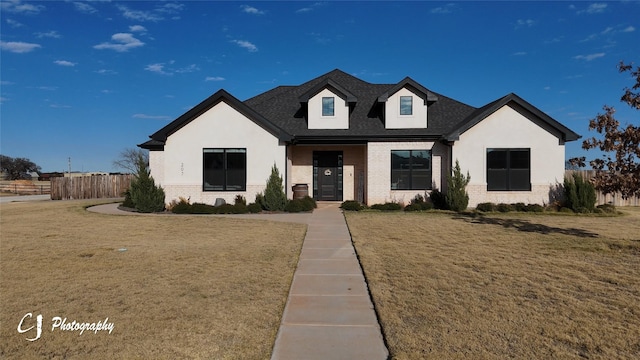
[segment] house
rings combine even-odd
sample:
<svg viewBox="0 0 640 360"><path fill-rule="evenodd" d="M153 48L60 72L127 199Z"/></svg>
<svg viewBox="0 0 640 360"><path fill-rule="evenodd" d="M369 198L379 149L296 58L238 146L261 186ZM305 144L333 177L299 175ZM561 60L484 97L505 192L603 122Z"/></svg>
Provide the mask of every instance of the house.
<svg viewBox="0 0 640 360"><path fill-rule="evenodd" d="M509 94L482 107L476 108L432 91L408 77L395 84L371 84L339 70L334 70L298 86L280 86L242 102L224 90L220 90L155 133L139 147L149 150L151 176L165 189L167 202L180 197L211 204L219 197L231 202L238 193L251 202L264 189L272 167L276 165L282 174L288 197L293 197L293 185L306 184L310 196L321 201L359 200L370 205L389 201L408 202L416 195L435 189L446 190L446 177L456 160L472 178L467 190L470 196L470 207L482 202L499 202L549 203L551 185L564 181L565 143L581 137L515 94Z"/></svg>

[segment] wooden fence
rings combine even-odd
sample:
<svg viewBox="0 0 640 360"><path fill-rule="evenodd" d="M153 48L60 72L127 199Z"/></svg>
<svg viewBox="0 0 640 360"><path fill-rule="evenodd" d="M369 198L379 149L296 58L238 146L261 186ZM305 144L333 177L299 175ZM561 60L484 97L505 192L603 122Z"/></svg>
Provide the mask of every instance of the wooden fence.
<svg viewBox="0 0 640 360"><path fill-rule="evenodd" d="M640 197L631 197L624 200L620 194L621 193L611 194L604 194L596 190L597 205L608 204L608 203L612 204L616 206L640 206ZM578 172L587 179L592 179L595 175L595 170L566 170L565 173L566 176L571 176L573 173Z"/></svg>
<svg viewBox="0 0 640 360"><path fill-rule="evenodd" d="M10 183L6 184L0 184L0 192L11 193L19 195L43 195L50 194L51 188L49 183L43 184L37 184L29 183L31 184L21 183Z"/></svg>
<svg viewBox="0 0 640 360"><path fill-rule="evenodd" d="M129 187L134 175L102 175L75 177L59 177L51 178L51 200L57 200L82 199L107 198L113 198L122 197L122 195Z"/></svg>

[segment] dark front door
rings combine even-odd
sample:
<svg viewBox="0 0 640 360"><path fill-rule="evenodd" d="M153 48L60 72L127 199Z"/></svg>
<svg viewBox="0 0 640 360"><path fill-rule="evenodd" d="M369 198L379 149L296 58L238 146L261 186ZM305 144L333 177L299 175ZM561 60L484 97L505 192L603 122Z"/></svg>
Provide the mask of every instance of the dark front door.
<svg viewBox="0 0 640 360"><path fill-rule="evenodd" d="M332 151L316 151L313 153L314 175L314 199L322 201L342 201L342 152Z"/></svg>

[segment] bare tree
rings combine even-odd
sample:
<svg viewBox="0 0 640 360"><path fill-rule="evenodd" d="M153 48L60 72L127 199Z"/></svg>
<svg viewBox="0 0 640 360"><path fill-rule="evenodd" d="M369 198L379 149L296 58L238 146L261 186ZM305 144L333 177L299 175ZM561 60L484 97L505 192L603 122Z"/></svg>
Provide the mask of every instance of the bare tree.
<svg viewBox="0 0 640 360"><path fill-rule="evenodd" d="M589 130L594 130L603 135L602 138L591 137L583 141L582 148L586 150L597 149L602 151L603 155L594 159L589 162L592 168L596 170L594 181L596 188L606 194L620 192L623 198L635 196L640 196L640 127L629 124L624 127L614 117L615 111L613 107L605 105L603 109L605 113L599 114L589 122ZM635 81L635 85L631 89L626 86L621 101L640 111L640 67L633 68L633 64L626 65L623 61L618 65L619 73L630 72ZM572 158L570 162L581 167L585 166L586 157Z"/></svg>
<svg viewBox="0 0 640 360"><path fill-rule="evenodd" d="M118 158L112 162L113 166L118 169L124 169L128 173L134 174L137 173L139 161L141 160L148 166L149 164L148 153L146 150L137 148L127 148L121 151Z"/></svg>

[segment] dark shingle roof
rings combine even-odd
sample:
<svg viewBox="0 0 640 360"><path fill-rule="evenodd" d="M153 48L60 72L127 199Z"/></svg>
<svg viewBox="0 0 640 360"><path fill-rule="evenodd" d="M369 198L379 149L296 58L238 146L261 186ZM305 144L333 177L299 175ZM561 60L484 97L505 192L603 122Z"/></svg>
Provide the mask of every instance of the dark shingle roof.
<svg viewBox="0 0 640 360"><path fill-rule="evenodd" d="M283 141L327 143L363 142L373 140L391 140L396 139L456 141L460 135L506 104L514 102L526 111L541 119L544 125L561 134L564 141L577 140L580 136L514 94L510 94L480 108L476 108L429 90L408 77L395 84L371 84L337 69L297 86L280 86L242 102L223 90L217 92L169 124L150 136L152 139L138 146L156 151L162 148L167 137L221 101L225 102ZM405 86L415 91L423 97L428 105L428 125L426 129L385 129L384 120L384 103L388 97ZM343 96L350 106L349 129L308 129L306 116L308 99L326 87Z"/></svg>
<svg viewBox="0 0 640 360"><path fill-rule="evenodd" d="M428 129L385 129L382 116L383 106L377 99L385 94L393 94L397 89L398 84L373 84L369 83L336 69L319 77L297 86L281 86L245 101L245 104L258 112L278 126L285 130L298 140L363 140L381 138L424 138L435 139L439 138L468 115L476 109L470 106L430 91L416 83L417 90L422 91L430 102L428 110ZM349 129L308 129L305 113L305 104L300 102L311 92L319 91L323 84L338 84L342 90L347 92L357 99L351 110ZM413 80L407 78L400 82L412 85Z"/></svg>

